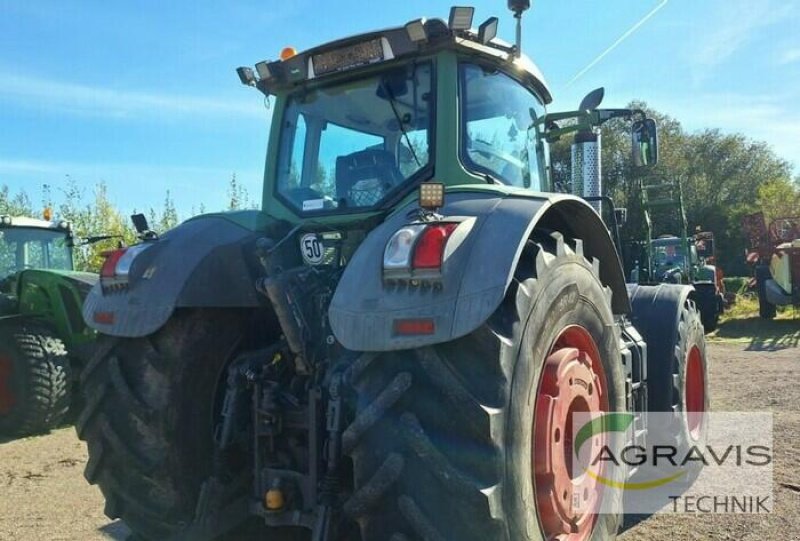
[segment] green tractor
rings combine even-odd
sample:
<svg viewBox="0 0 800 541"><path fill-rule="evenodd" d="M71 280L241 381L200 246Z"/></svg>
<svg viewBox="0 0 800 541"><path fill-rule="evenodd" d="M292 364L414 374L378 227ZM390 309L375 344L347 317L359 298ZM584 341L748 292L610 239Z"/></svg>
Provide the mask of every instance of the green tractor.
<svg viewBox="0 0 800 541"><path fill-rule="evenodd" d="M139 220L144 242L110 254L84 306L84 320L103 335L82 377L85 407L75 427L90 452L85 477L103 491L108 517L122 519L138 539L212 539L260 527L264 539L330 541L615 539L621 523L622 500L587 475L573 474L568 460L574 414L620 413L632 421L632 444L643 445L649 433L646 410L674 414L671 436L678 445L702 444L709 419L704 334L689 287L675 284L627 285L612 233L600 215L614 206L601 192L599 127L612 117L632 120L633 158L641 167L656 163L657 126L637 110L600 108L602 89L589 93L577 111L552 114L544 108L553 99L541 73L518 47L496 40L498 20L494 16L472 31L473 8L456 7L447 21L418 19L394 28L353 36L301 52L286 48L280 59L237 70L242 83L260 90L272 104L273 121L267 153L262 210L200 215L157 237ZM548 162L548 143L573 134L573 194L554 193ZM529 2L511 1L518 22ZM620 484L631 471L616 473L607 481Z"/></svg>
<svg viewBox="0 0 800 541"><path fill-rule="evenodd" d="M688 224L683 203L682 187L680 181L667 181L656 184L641 184L641 205L644 213L647 239L642 243L637 243L635 249L639 254L630 278L630 282L649 284L662 283L689 284L694 290L690 297L696 303L706 334L716 330L720 316L724 310L725 300L722 270L716 266L715 242L713 233L697 231L693 237L688 234ZM661 231L670 227L678 228L680 235L660 234L654 239L654 231Z"/></svg>
<svg viewBox="0 0 800 541"><path fill-rule="evenodd" d="M55 222L25 217L0 216L0 434L7 436L47 431L61 422L69 410L76 379L97 333L83 322L81 309L83 301L97 280L97 275L75 271L73 265L74 234L70 224L64 221Z"/></svg>

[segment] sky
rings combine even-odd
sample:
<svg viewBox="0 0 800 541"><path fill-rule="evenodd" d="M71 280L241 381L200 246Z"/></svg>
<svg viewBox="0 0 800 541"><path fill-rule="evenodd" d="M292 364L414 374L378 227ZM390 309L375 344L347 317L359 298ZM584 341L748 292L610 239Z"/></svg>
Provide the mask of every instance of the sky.
<svg viewBox="0 0 800 541"><path fill-rule="evenodd" d="M47 183L56 197L71 178L90 193L98 181L106 182L112 202L125 211L159 208L168 190L184 218L201 207L214 211L225 206L227 185L234 172L254 200L259 201L271 110L260 93L239 83L234 68L277 57L285 45L299 50L352 34L398 25L421 16L446 18L451 3L425 0L375 2L302 0L131 2L42 0L0 0L0 184L27 191L37 204ZM681 121L688 131L717 128L767 142L800 173L800 83L800 34L796 31L800 2L771 0L534 0L524 19L523 49L542 69L556 99L549 111L575 109L584 95L598 86L606 87L605 107L620 107L637 98ZM476 0L476 24L492 15L500 17L499 37L513 42L514 22L503 0Z"/></svg>

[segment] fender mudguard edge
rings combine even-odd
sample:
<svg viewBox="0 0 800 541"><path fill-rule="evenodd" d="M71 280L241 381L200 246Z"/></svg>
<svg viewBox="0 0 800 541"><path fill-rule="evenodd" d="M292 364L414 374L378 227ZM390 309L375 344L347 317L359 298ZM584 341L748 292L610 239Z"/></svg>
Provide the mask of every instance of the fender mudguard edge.
<svg viewBox="0 0 800 541"><path fill-rule="evenodd" d="M186 307L209 308L258 307L266 304L254 287L258 272L254 243L260 234L219 216L203 216L185 222L164 234L134 260L130 270L128 286L123 290L104 293L99 282L93 287L84 303L83 316L87 325L103 334L121 337L141 337L154 333L166 323L176 308Z"/></svg>
<svg viewBox="0 0 800 541"><path fill-rule="evenodd" d="M385 284L383 280L383 252L390 237L404 225L414 220L408 214L415 209L415 202L396 212L370 233L351 259L338 285L329 310L329 318L334 335L346 348L358 351L385 351L415 348L450 341L468 334L487 321L500 305L512 280L524 246L536 227L552 228L584 240L584 253L588 258L599 257L601 264L601 280L614 291L612 306L616 313L628 313L630 309L623 273L613 242L600 216L584 201L568 195L538 194L511 196L504 194L488 197L485 193L457 192L448 194L447 205L439 212L446 217L475 217L474 225L464 240L446 259L442 267L441 288ZM428 335L398 336L394 333L394 322L399 319L430 318L434 323L434 332Z"/></svg>

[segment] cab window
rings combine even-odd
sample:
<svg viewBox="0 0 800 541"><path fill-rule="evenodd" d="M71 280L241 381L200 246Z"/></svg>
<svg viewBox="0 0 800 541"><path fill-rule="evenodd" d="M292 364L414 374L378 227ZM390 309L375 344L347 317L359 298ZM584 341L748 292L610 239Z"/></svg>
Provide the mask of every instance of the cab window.
<svg viewBox="0 0 800 541"><path fill-rule="evenodd" d="M491 176L495 180L507 185L542 191L542 185L536 149L537 142L535 125L538 117L545 112L538 97L528 90L518 81L498 70L470 63L461 63L460 68L461 139L460 156L463 164L474 173Z"/></svg>

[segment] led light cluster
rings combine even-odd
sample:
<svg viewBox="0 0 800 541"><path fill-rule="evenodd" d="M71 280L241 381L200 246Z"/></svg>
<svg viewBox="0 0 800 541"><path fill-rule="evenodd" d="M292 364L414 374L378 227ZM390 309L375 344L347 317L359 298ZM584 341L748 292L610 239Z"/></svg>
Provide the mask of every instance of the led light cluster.
<svg viewBox="0 0 800 541"><path fill-rule="evenodd" d="M444 253L448 239L459 224L455 223L433 223L431 224L414 224L403 227L394 234L386 245L383 263L384 269L388 271L405 270L432 270L441 269Z"/></svg>

